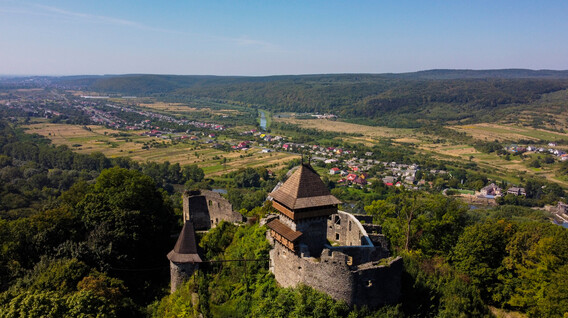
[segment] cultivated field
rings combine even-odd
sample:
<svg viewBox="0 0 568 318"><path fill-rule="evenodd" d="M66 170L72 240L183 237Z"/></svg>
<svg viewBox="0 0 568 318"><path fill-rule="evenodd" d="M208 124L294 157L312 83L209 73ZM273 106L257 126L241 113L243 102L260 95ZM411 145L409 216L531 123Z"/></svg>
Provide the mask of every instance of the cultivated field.
<svg viewBox="0 0 568 318"><path fill-rule="evenodd" d="M529 127L525 127L513 125L483 123L479 124L464 126L453 126L449 128L464 132L476 139L490 141L498 140L501 141L517 141L522 139L529 140L539 140L554 141L564 139L568 139L568 134Z"/></svg>
<svg viewBox="0 0 568 318"><path fill-rule="evenodd" d="M140 103L138 106L151 109L156 111L172 113L173 114L185 114L193 112L205 112L209 114L222 116L225 115L234 115L239 113L239 111L234 109L229 109L215 110L208 107L195 107L180 103L173 103L157 102L152 103Z"/></svg>
<svg viewBox="0 0 568 318"><path fill-rule="evenodd" d="M392 138L396 141L403 142L420 142L420 135L411 129L381 127L369 126L338 121L334 121L325 119L307 119L285 118L273 118L274 121L279 122L284 122L297 125L304 128L308 128L326 131L361 134L363 137L348 137L345 139L367 143L373 143L383 138Z"/></svg>
<svg viewBox="0 0 568 318"><path fill-rule="evenodd" d="M261 148L253 148L247 151L237 151L227 152L213 148L208 144L204 144L197 142L185 142L173 143L172 141L154 137L140 136L139 132L135 133L124 132L93 125L86 126L44 123L38 123L25 126L28 133L36 133L47 137L56 145L66 145L75 151L81 153L101 152L110 158L122 156L141 162L151 161L160 162L169 161L170 163L191 164L198 164L208 177L219 176L225 173L247 167L271 167L276 170L283 167L285 162L298 157L298 155L283 152L261 153ZM152 147L148 149L143 149L144 143L149 143L164 145L161 147ZM224 165L223 158L228 158Z"/></svg>

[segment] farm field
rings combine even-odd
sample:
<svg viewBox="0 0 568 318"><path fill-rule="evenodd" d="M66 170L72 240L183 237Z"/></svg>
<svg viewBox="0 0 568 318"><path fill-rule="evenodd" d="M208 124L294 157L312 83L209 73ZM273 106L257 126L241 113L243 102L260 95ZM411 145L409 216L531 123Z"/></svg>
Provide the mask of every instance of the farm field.
<svg viewBox="0 0 568 318"><path fill-rule="evenodd" d="M298 119L289 117L287 118L273 118L274 121L279 122L283 122L297 125L304 128L308 128L326 131L361 134L363 137L347 137L347 139L357 140L361 142L375 142L382 138L393 138L394 140L401 139L401 142L420 141L420 134L416 133L413 129L370 126L330 120L324 119Z"/></svg>
<svg viewBox="0 0 568 318"><path fill-rule="evenodd" d="M554 167L547 166L537 169L528 167L527 163L529 159L521 160L516 157L511 157L510 161L506 160L494 153L489 154L479 152L473 147L468 145L434 144L422 144L417 150L430 154L438 159L463 162L468 161L474 162L482 168L487 169L486 173L490 177L496 179L500 179L519 184L521 177L536 176L544 177L559 184L564 187L568 188L568 181L558 178L555 174Z"/></svg>
<svg viewBox="0 0 568 318"><path fill-rule="evenodd" d="M80 153L101 152L109 157L125 156L140 162L152 161L159 162L168 161L172 163L189 164L198 164L208 177L218 177L226 173L245 167L254 167L263 166L278 169L286 162L299 156L283 152L261 153L261 148L252 148L246 152L242 151L226 152L198 142L174 142L155 137L140 136L138 132L125 132L93 125L87 126L59 124L41 122L25 126L29 133L37 133L51 139L55 145L65 145ZM546 166L539 169L528 168L526 158L524 162L515 157L508 161L494 153L490 154L481 153L470 145L447 143L432 143L430 136L420 134L411 129L393 129L385 127L375 127L322 119L273 118L273 120L296 124L302 127L335 132L357 133L363 135L341 137L346 141L374 145L384 138L388 138L400 144L408 143L416 145L414 149L420 153L428 154L438 159L460 162L475 162L492 178L505 180L518 184L522 178L530 176L543 176L568 188L568 181L556 178L554 167ZM564 134L520 126L491 124L479 124L451 128L463 131L481 140L494 140L496 135L508 140L533 139L558 140L568 136ZM143 149L143 145L153 144L149 149ZM178 105L170 107L187 107ZM233 142L220 137L224 141ZM163 109L169 112L173 109ZM163 103L161 107L166 107Z"/></svg>
<svg viewBox="0 0 568 318"><path fill-rule="evenodd" d="M196 107L181 103L173 103L157 102L150 103L142 103L138 104L138 106L161 112L166 112L172 114L181 114L181 115L194 112L205 112L209 114L222 116L225 115L234 115L239 113L239 111L234 109L214 109L207 107Z"/></svg>
<svg viewBox="0 0 568 318"><path fill-rule="evenodd" d="M568 187L568 182L555 176L554 168L546 167L537 170L527 167L527 163L514 158L510 161L505 160L494 153L490 154L482 153L471 146L466 144L442 143L431 143L431 136L422 135L411 129L396 129L384 127L377 127L320 119L296 119L292 117L276 118L274 120L298 125L302 127L330 131L362 134L362 137L344 137L345 141L360 142L370 145L374 144L383 138L391 138L394 142L403 143L411 143L417 145L416 151L431 155L438 159L463 162L476 162L480 167L485 169L487 174L493 179L502 179L515 183L519 183L521 178L532 176L541 176L558 183L564 187ZM568 134L529 127L524 127L507 124L476 124L467 126L453 126L449 128L464 132L476 139L492 141L496 139L500 140L515 141L524 139L541 140L555 140L568 139Z"/></svg>
<svg viewBox="0 0 568 318"><path fill-rule="evenodd" d="M476 139L491 141L497 140L502 141L517 141L522 139L554 141L564 139L568 139L568 134L529 127L525 127L513 125L481 123L479 124L464 126L456 126L448 127L465 133Z"/></svg>
<svg viewBox="0 0 568 318"><path fill-rule="evenodd" d="M177 163L181 165L190 164L198 164L204 171L207 177L219 176L225 173L248 167L273 167L277 169L283 167L286 162L299 156L295 154L281 152L261 153L261 148L252 148L247 151L237 151L227 152L212 148L206 144L200 144L195 142L187 143L180 142L175 144L168 140L164 140L156 137L141 136L137 133L129 133L93 125L88 126L46 123L36 123L24 126L28 133L36 133L49 138L56 145L65 145L77 152L84 153L101 152L109 157L127 157L140 162L148 161ZM143 145L152 141L164 145L160 147L153 147L149 149L142 149ZM223 158L227 158L226 164L222 164Z"/></svg>

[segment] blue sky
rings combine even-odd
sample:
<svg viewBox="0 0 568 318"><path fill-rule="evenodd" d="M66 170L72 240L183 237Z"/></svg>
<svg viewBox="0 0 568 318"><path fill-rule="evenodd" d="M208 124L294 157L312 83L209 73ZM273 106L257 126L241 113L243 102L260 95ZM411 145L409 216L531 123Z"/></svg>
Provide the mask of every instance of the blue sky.
<svg viewBox="0 0 568 318"><path fill-rule="evenodd" d="M79 1L22 1L0 0L0 74L23 75L117 74L132 73L240 75L311 74L318 73L368 73L407 72L437 68L470 69L522 68L568 70L568 1L431 0L427 1L288 1L143 1L117 0Z"/></svg>

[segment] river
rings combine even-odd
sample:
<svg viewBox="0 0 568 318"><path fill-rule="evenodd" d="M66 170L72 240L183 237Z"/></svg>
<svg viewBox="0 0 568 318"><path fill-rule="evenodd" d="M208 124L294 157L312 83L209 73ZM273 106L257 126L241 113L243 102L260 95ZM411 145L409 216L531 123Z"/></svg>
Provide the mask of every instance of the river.
<svg viewBox="0 0 568 318"><path fill-rule="evenodd" d="M260 111L260 127L262 130L266 130L267 121L265 116L265 112L261 110Z"/></svg>

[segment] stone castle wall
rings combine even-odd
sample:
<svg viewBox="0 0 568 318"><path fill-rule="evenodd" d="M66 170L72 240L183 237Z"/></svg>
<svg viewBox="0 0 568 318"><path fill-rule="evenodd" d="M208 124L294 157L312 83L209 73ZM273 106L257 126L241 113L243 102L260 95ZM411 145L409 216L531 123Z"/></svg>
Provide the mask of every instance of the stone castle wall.
<svg viewBox="0 0 568 318"><path fill-rule="evenodd" d="M402 259L398 258L390 260L384 264L377 262L366 263L359 266L350 264L350 256L338 250L324 249L319 259L302 257L296 255L276 241L274 248L270 251L271 268L279 284L285 287L295 286L301 283L328 294L334 299L344 301L349 305L368 306L372 308L385 304L396 303L400 296L402 265Z"/></svg>
<svg viewBox="0 0 568 318"><path fill-rule="evenodd" d="M338 213L330 216L327 222L327 239L332 242L336 242L342 246L373 246L373 245L361 223L352 214L342 211L338 211Z"/></svg>
<svg viewBox="0 0 568 318"><path fill-rule="evenodd" d="M170 261L171 293L175 292L181 285L191 277L194 271L198 268L198 264L194 263L176 263Z"/></svg>
<svg viewBox="0 0 568 318"><path fill-rule="evenodd" d="M372 308L387 304L396 303L400 297L401 290L402 258L390 258L385 239L375 232L371 238L364 227L355 216L339 210L338 213L330 216L327 220L318 220L308 221L303 227L309 229L305 225L320 222L326 226L327 237L330 242L341 244L338 246L332 246L323 243L324 250L320 254L306 253L300 244L300 253L294 253L281 244L273 240L267 235L274 247L270 253L271 269L280 285L288 287L304 284L326 293L335 299L345 301L348 305L368 306ZM380 227L369 225L374 231L380 231ZM302 226L298 223L296 230L300 230ZM380 244L374 245L375 240ZM309 255L318 257L305 257Z"/></svg>
<svg viewBox="0 0 568 318"><path fill-rule="evenodd" d="M323 246L327 244L326 235L327 231L326 224L327 216L323 216L319 217L307 219L301 219L296 222L296 230L303 233L298 243L300 244L300 249L303 250L305 256L318 256L321 254Z"/></svg>
<svg viewBox="0 0 568 318"><path fill-rule="evenodd" d="M188 191L183 194L183 218L184 222L190 220L192 221L196 230L207 230L215 227L220 221L235 222L242 222L243 220L242 215L232 209L232 206L227 199L223 197L218 193L207 190L200 190L198 191Z"/></svg>

